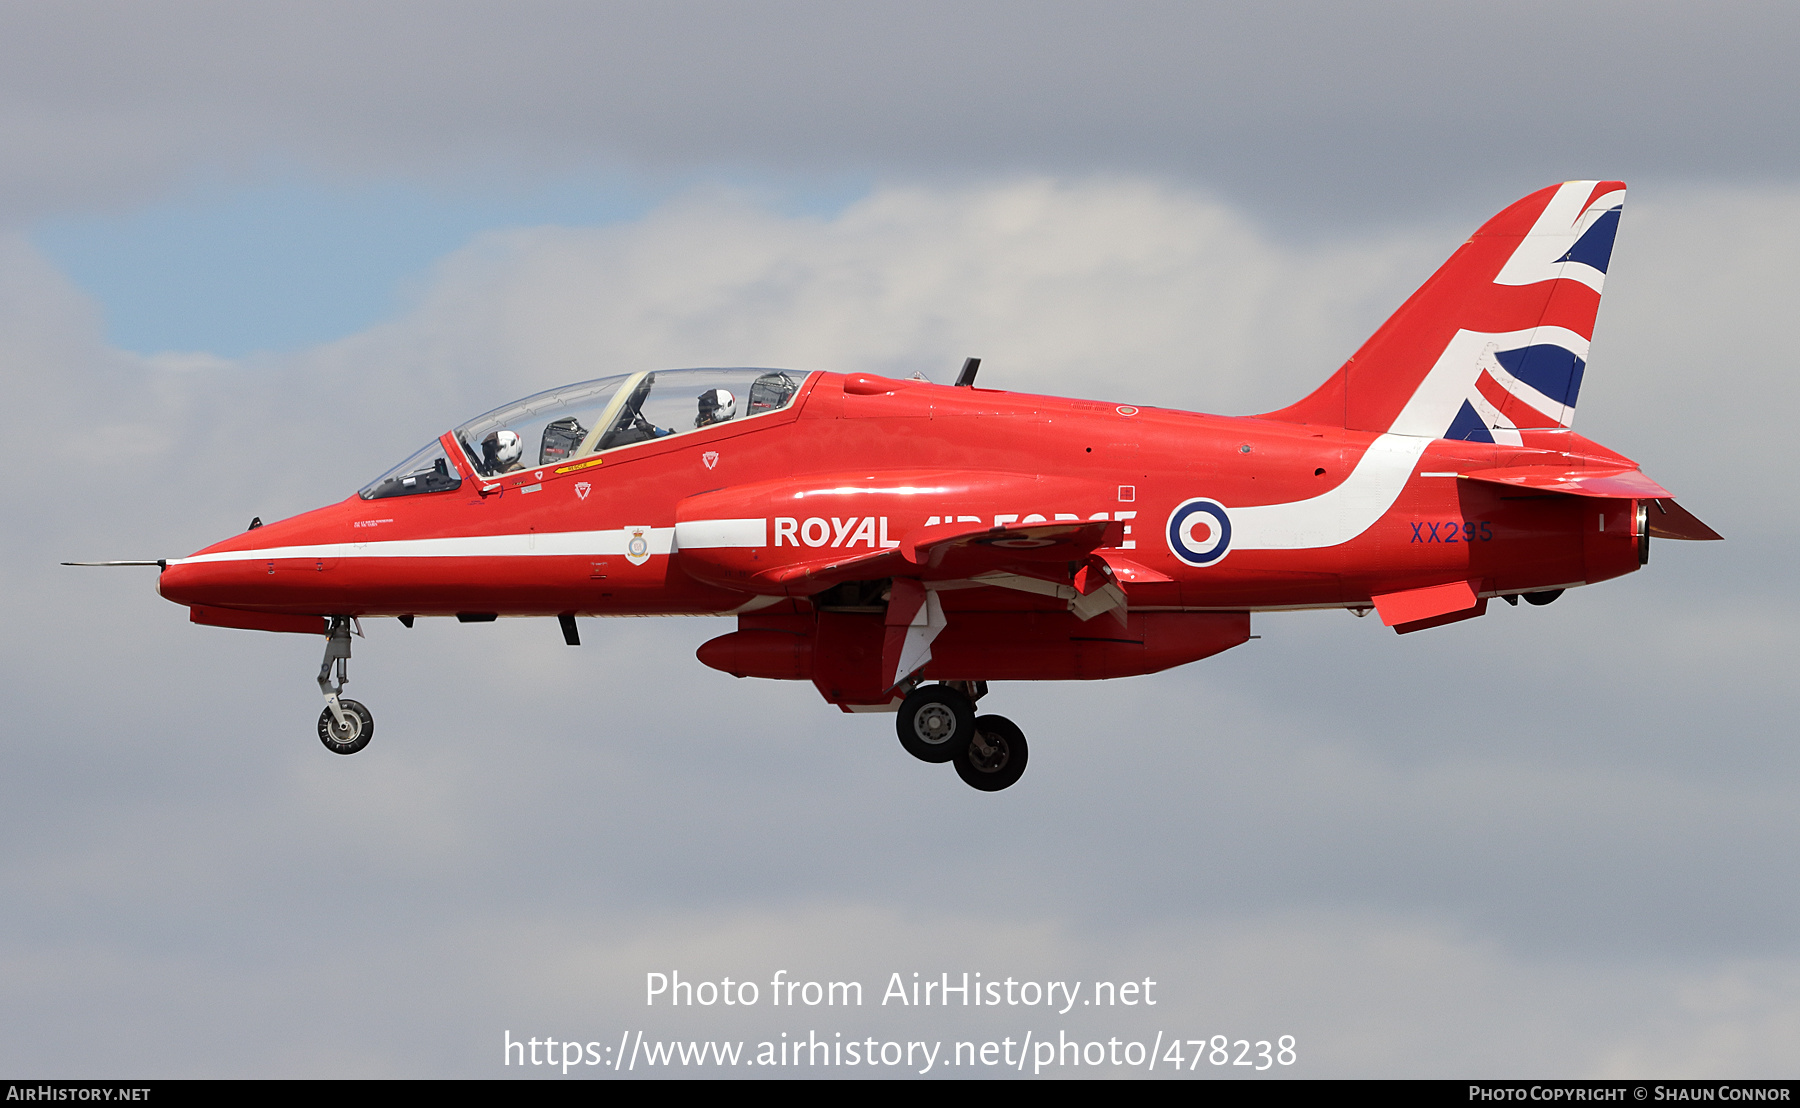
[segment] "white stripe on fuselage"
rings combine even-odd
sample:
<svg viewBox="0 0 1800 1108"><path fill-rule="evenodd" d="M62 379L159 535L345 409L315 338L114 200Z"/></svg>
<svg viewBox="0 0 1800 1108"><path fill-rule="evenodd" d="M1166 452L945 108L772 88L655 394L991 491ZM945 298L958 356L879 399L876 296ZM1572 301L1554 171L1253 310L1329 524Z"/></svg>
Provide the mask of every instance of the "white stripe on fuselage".
<svg viewBox="0 0 1800 1108"><path fill-rule="evenodd" d="M768 518L742 518L683 521L675 526L677 549L759 548L767 546Z"/></svg>
<svg viewBox="0 0 1800 1108"><path fill-rule="evenodd" d="M1233 550L1320 548L1346 543L1366 531L1393 506L1432 439L1386 433L1374 439L1345 482L1320 496L1288 503L1229 508ZM624 556L635 529L616 528L604 530L491 535L298 545L205 553L168 562L172 565L292 559L598 556ZM766 521L761 519L693 520L676 526L644 529L650 555L670 555L680 548L759 547L767 544Z"/></svg>
<svg viewBox="0 0 1800 1108"><path fill-rule="evenodd" d="M289 559L354 558L537 557L542 556L624 556L633 531L616 528L596 531L546 532L422 539L300 545L206 553L187 558L169 560L169 565ZM675 528L657 527L644 529L649 555L668 555L674 550Z"/></svg>
<svg viewBox="0 0 1800 1108"><path fill-rule="evenodd" d="M1228 508L1232 532L1230 543L1232 550L1310 549L1340 545L1361 535L1377 522L1395 503L1431 439L1386 433L1374 439L1345 482L1320 496L1288 503Z"/></svg>

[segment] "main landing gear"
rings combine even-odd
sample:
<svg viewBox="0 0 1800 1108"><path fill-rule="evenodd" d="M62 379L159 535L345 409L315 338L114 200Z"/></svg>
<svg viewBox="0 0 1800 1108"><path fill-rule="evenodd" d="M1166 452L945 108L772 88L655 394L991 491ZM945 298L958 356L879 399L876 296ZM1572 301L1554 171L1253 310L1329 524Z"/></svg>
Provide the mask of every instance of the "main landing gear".
<svg viewBox="0 0 1800 1108"><path fill-rule="evenodd" d="M345 755L354 754L366 747L373 736L374 724L371 712L357 700L340 697L347 680L347 663L351 656L351 618L343 616L332 616L330 622L327 643L318 682L327 703L318 720L318 733L323 745L334 753Z"/></svg>
<svg viewBox="0 0 1800 1108"><path fill-rule="evenodd" d="M969 785L981 791L1000 791L1018 781L1025 769L1029 752L1024 734L1018 726L1002 715L976 715L974 705L986 692L986 682L949 682L916 687L904 700L897 713L897 730L902 747L920 760L933 763L953 762L958 775Z"/></svg>

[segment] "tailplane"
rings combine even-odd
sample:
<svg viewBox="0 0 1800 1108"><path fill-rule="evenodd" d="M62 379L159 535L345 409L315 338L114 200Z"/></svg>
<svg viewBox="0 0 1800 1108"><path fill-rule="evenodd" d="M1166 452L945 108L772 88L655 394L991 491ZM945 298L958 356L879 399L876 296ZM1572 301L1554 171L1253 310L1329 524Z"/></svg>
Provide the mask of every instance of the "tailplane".
<svg viewBox="0 0 1800 1108"><path fill-rule="evenodd" d="M1262 418L1375 432L1520 445L1532 430L1571 427L1625 192L1622 182L1573 181L1541 190L1510 206L1483 225L1323 386L1301 401Z"/></svg>

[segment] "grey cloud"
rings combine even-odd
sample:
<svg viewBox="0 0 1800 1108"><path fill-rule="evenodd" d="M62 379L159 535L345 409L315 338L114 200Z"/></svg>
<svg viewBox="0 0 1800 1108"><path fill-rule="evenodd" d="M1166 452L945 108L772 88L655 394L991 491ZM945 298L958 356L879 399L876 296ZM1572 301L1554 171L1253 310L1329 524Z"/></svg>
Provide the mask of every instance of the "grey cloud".
<svg viewBox="0 0 1800 1108"><path fill-rule="evenodd" d="M73 204L130 204L182 183L198 168L252 177L272 162L350 178L533 174L606 165L676 180L717 172L936 180L1041 172L1122 171L1209 182L1269 219L1320 234L1345 217L1394 223L1471 200L1496 205L1536 181L1592 176L1745 183L1794 178L1796 113L1787 75L1800 17L1779 3L1298 4L1274 9L1225 4L929 3L897 4L381 4L12 6L0 13L0 140L8 147L0 210L22 219Z"/></svg>

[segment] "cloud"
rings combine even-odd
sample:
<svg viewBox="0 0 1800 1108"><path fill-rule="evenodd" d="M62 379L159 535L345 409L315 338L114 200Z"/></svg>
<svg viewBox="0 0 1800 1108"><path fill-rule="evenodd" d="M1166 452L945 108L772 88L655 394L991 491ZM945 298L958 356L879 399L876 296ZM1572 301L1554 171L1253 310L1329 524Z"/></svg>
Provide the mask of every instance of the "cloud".
<svg viewBox="0 0 1800 1108"><path fill-rule="evenodd" d="M1504 203L1515 179L1624 176L1740 183L1794 179L1792 145L1767 139L1795 129L1786 73L1800 26L1793 11L1767 3L1566 5L1517 0L1472 8L1415 3L1304 3L1269 12L1228 4L1138 3L1123 11L1075 3L758 4L269 4L248 8L210 3L12 8L0 16L0 139L10 154L0 175L0 218L28 218L76 205L138 205L204 171L253 178L292 164L335 178L509 179L621 165L666 181L727 171L777 177L840 174L935 181L1027 172L1130 171L1214 182L1239 203L1321 229L1349 215L1399 222L1473 198Z"/></svg>
<svg viewBox="0 0 1800 1108"><path fill-rule="evenodd" d="M744 362L948 377L966 353L984 356L984 385L1241 413L1278 407L1318 383L1481 218L1296 246L1219 198L1140 178L1026 178L975 187L880 189L834 218L782 215L732 192L695 191L628 225L495 232L444 259L410 309L374 329L287 357L142 359L105 348L92 306L16 239L0 245L0 360L11 444L31 458L4 492L4 660L16 686L0 799L0 992L30 1026L0 1048L0 1061L40 1074L496 1074L501 1030L607 1040L634 1026L692 1037L807 1030L776 1021L646 1016L636 996L644 972L859 975L946 971L1081 978L1150 975L1167 987L1171 1033L1301 1036L1308 1075L1466 1073L1762 1073L1791 1070L1795 802L1785 659L1794 656L1794 592L1781 561L1794 529L1773 470L1792 387L1783 374L1785 261L1800 244L1800 196L1780 190L1665 193L1627 215L1583 400L1582 430L1632 453L1732 541L1657 545L1646 573L1405 639L1339 612L1259 616L1261 639L1201 665L1123 682L998 688L990 701L1032 734L1032 771L1009 793L982 796L900 752L887 717L841 717L805 686L731 680L690 657L722 620L594 620L570 651L549 621L374 623L356 646L351 693L376 708L377 740L357 758L332 758L314 744L316 640L195 627L153 597L143 571L61 569L58 559L170 555L350 492L450 424L539 387L642 368ZM1023 1026L989 1013L912 1021L868 1015L868 1034L1000 1035ZM1163 1031L1140 1013L1079 1028Z"/></svg>

